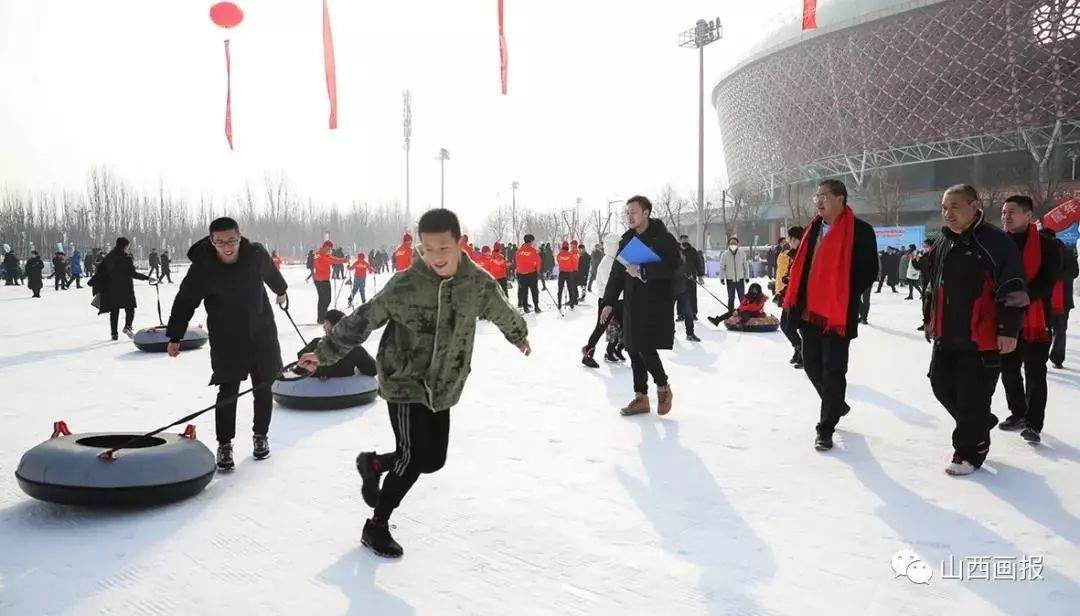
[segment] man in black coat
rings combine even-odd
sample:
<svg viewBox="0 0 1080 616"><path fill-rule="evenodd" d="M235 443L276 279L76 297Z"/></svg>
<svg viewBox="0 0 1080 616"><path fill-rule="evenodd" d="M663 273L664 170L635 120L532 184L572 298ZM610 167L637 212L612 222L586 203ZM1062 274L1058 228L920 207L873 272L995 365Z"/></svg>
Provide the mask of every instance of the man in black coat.
<svg viewBox="0 0 1080 616"><path fill-rule="evenodd" d="M157 249L152 249L148 256L149 271L148 271L147 275L152 278L156 277L160 280L160 258L156 250Z"/></svg>
<svg viewBox="0 0 1080 616"><path fill-rule="evenodd" d="M8 251L4 256L3 262L5 271L5 286L18 286L19 270L19 260L13 251Z"/></svg>
<svg viewBox="0 0 1080 616"><path fill-rule="evenodd" d="M1052 319L1053 341L1049 358L1055 369L1062 369L1065 357L1067 328L1070 311L1074 308L1074 281L1080 273L1078 266L1077 252L1075 248L1066 246L1060 239L1055 240L1059 247L1062 262L1060 283L1061 287L1061 311L1054 314Z"/></svg>
<svg viewBox="0 0 1080 616"><path fill-rule="evenodd" d="M623 295L622 314L623 343L631 359L635 395L633 400L619 411L625 416L651 412L651 406L647 394L648 378L651 374L658 391L658 413L664 415L671 411L673 397L666 373L657 350L672 350L674 339L674 280L681 261L678 243L660 219L651 218L652 204L645 196L635 196L627 201L627 216L630 228L623 235L619 242L618 255L634 237L647 246L661 259L657 262L626 266L616 258L605 287L600 322L608 322L619 298Z"/></svg>
<svg viewBox="0 0 1080 616"><path fill-rule="evenodd" d="M63 252L57 251L52 260L54 284L54 290L67 289L68 285L66 272L67 268L67 261Z"/></svg>
<svg viewBox="0 0 1080 616"><path fill-rule="evenodd" d="M157 280L160 283L162 279L167 279L170 285L172 284L170 268L171 266L171 260L167 251L163 250L160 256L160 266L161 270Z"/></svg>
<svg viewBox="0 0 1080 616"><path fill-rule="evenodd" d="M119 315L121 308L125 313L125 324L123 332L130 337L134 335L133 330L134 313L137 305L134 289L133 279L150 280L147 275L137 272L130 251L130 241L124 236L116 239L114 247L103 260L92 278L87 281L95 294L100 294L99 314L109 313L111 340L117 340Z"/></svg>
<svg viewBox="0 0 1080 616"><path fill-rule="evenodd" d="M688 235L683 234L679 236L680 247L685 269L685 273L688 278L688 282L685 293L687 294L687 308L693 320L697 321L698 307L697 286L702 280L705 275L705 262L702 253L690 244Z"/></svg>
<svg viewBox="0 0 1080 616"><path fill-rule="evenodd" d="M37 251L31 251L31 257L25 262L25 271L28 289L32 291L34 298L41 298L40 294L43 284L43 280L42 273L44 268L44 264Z"/></svg>
<svg viewBox="0 0 1080 616"><path fill-rule="evenodd" d="M231 441L235 435L236 399L241 382L251 375L254 392L254 456L258 461L269 456L268 431L271 418L272 396L269 386L283 368L274 316L263 285L268 286L276 294L278 305L285 305L287 285L279 270L273 264L265 248L242 237L235 220L223 217L210 223L210 235L195 243L187 253L191 263L174 301L167 329L170 342L166 351L174 358L179 355L179 344L198 305L203 302L206 311L213 373L210 383L218 386L216 417L216 435L219 443L217 461L219 470L231 470L234 466Z"/></svg>
<svg viewBox="0 0 1080 616"><path fill-rule="evenodd" d="M579 278L577 284L580 288L578 303L584 302L587 292L587 288L590 272L595 270L591 263L592 259L584 243L579 245L579 257L578 274Z"/></svg>
<svg viewBox="0 0 1080 616"><path fill-rule="evenodd" d="M802 342L802 357L804 368L821 401L815 448L822 452L833 448L832 436L838 422L850 409L845 400L850 343L858 334L860 297L878 276L876 237L872 226L854 215L847 203L847 188L841 181L829 179L820 183L813 197L818 214L804 232L798 253L789 273L789 285L786 289L784 307L791 310L791 318L797 322ZM841 264L826 262L825 251L818 252L829 234L843 232L845 223L853 225L850 239L852 247L847 271L822 272ZM845 292L847 299L846 314L824 314L815 304L829 308L832 302L821 302L822 298L841 297ZM830 251L830 255L838 255L844 252Z"/></svg>

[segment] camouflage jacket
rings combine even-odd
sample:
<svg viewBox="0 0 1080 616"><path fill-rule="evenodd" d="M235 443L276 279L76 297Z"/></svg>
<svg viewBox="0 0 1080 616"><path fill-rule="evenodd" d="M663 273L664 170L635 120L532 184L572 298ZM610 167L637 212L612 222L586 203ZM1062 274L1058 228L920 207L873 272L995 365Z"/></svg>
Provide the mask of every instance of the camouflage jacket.
<svg viewBox="0 0 1080 616"><path fill-rule="evenodd" d="M380 395L388 401L407 403L421 403L436 411L448 409L457 403L470 371L477 317L488 319L498 327L510 343L520 347L527 339L527 327L521 315L507 300L496 281L463 255L458 271L453 277L442 279L419 258L413 260L409 268L396 274L379 293L337 324L328 336L323 337L315 351L321 365L333 364L346 355L353 346L361 344L374 330L386 325L377 353L377 363Z"/></svg>

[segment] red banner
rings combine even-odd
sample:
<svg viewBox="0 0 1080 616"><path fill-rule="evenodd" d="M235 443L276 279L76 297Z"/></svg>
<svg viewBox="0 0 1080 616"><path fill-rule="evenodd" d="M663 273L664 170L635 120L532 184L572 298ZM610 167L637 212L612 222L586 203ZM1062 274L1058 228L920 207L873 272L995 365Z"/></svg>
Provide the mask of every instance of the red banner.
<svg viewBox="0 0 1080 616"><path fill-rule="evenodd" d="M336 81L336 73L333 42L327 0L323 0L323 35L324 61L328 96L330 105L329 129L337 129L337 104Z"/></svg>
<svg viewBox="0 0 1080 616"><path fill-rule="evenodd" d="M507 95L508 83L508 52L506 39L504 29L504 0L498 0L498 21L500 64L501 90L503 95Z"/></svg>
<svg viewBox="0 0 1080 616"><path fill-rule="evenodd" d="M230 46L230 42L227 38L224 42L227 78L227 93L225 113L225 133L230 149L233 150L232 126L231 111L231 69Z"/></svg>
<svg viewBox="0 0 1080 616"><path fill-rule="evenodd" d="M802 30L809 30L817 28L816 15L817 4L816 0L803 0L803 9Z"/></svg>
<svg viewBox="0 0 1080 616"><path fill-rule="evenodd" d="M1073 197L1067 199L1052 210L1043 216L1042 223L1045 228L1058 232L1070 226L1075 222L1080 221L1080 198Z"/></svg>

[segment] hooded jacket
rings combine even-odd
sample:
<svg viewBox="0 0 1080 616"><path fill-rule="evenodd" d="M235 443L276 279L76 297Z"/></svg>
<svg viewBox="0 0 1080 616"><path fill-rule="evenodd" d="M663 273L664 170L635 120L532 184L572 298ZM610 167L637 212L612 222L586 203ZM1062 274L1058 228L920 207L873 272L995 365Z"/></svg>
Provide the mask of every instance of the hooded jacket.
<svg viewBox="0 0 1080 616"><path fill-rule="evenodd" d="M268 286L277 296L286 293L287 285L279 270L275 268L266 249L260 244L241 237L238 260L233 264L224 264L218 258L209 238L205 237L194 244L187 253L191 263L174 300L166 332L171 342L182 339L196 308L202 303L206 310L213 373L210 384L244 381L254 365L263 379L272 378L282 367L276 327L270 303L263 285Z"/></svg>
<svg viewBox="0 0 1080 616"><path fill-rule="evenodd" d="M603 251L596 270L595 283L599 285L597 292L598 297L604 297L606 285L610 276L611 270L615 260L615 256L618 252L619 248L619 238L614 236L608 236L603 243Z"/></svg>
<svg viewBox="0 0 1080 616"><path fill-rule="evenodd" d="M403 243L393 252L393 260L395 271L403 271L408 269L412 262L413 251L412 236L407 233L403 235Z"/></svg>
<svg viewBox="0 0 1080 616"><path fill-rule="evenodd" d="M409 269L394 276L381 291L351 314L339 321L328 336L323 337L316 350L320 365L334 364L377 329L386 325L376 354L380 396L391 402L423 404L436 411L446 410L457 404L470 371L477 319L482 317L496 325L511 344L519 347L526 341L528 331L524 319L506 299L496 281L463 254L457 272L450 278L441 278L421 259L415 259Z"/></svg>

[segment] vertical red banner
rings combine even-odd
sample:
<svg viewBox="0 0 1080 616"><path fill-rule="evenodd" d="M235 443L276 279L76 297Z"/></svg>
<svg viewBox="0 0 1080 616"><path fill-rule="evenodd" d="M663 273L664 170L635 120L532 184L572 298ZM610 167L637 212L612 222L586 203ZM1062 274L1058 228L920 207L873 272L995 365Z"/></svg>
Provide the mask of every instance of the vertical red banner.
<svg viewBox="0 0 1080 616"><path fill-rule="evenodd" d="M802 30L809 30L817 28L816 17L816 0L803 0L803 11Z"/></svg>
<svg viewBox="0 0 1080 616"><path fill-rule="evenodd" d="M507 95L508 83L508 52L506 39L504 29L504 0L498 0L498 22L500 65L501 91L503 95Z"/></svg>
<svg viewBox="0 0 1080 616"><path fill-rule="evenodd" d="M328 96L330 105L329 129L337 129L337 107L336 72L332 34L327 0L323 0L323 35L324 61Z"/></svg>
<svg viewBox="0 0 1080 616"><path fill-rule="evenodd" d="M231 69L230 46L230 42L227 38L224 42L227 79L227 92L225 112L225 133L230 149L233 150L232 118L231 117Z"/></svg>

